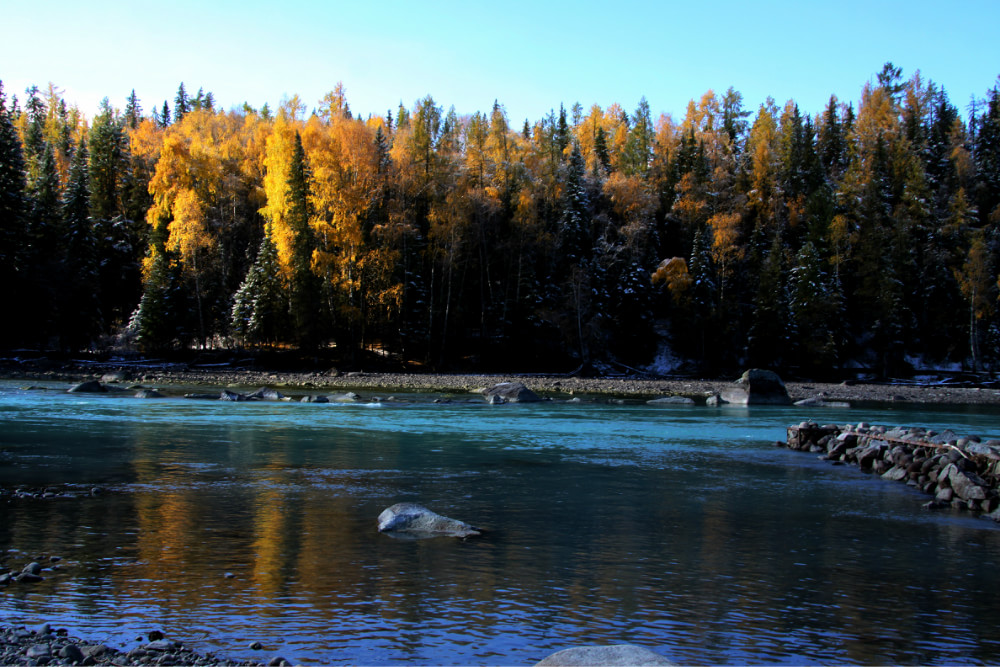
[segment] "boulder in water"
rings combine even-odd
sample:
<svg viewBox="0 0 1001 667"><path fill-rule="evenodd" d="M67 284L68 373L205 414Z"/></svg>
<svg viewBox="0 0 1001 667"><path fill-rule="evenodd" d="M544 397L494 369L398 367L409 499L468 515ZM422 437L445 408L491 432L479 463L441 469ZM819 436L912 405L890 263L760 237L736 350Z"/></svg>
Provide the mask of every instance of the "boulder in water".
<svg viewBox="0 0 1001 667"><path fill-rule="evenodd" d="M486 389L482 392L487 401L492 403L523 402L537 402L542 400L539 396L520 382L506 382L496 384ZM504 400L495 400L499 398Z"/></svg>
<svg viewBox="0 0 1001 667"><path fill-rule="evenodd" d="M268 387L262 387L247 396L248 399L256 400L279 401L286 400L286 397L275 389Z"/></svg>
<svg viewBox="0 0 1001 667"><path fill-rule="evenodd" d="M643 647L626 644L605 646L585 646L566 649L550 655L537 663L537 667L553 667L576 666L580 667L627 666L668 666L677 664L660 655Z"/></svg>
<svg viewBox="0 0 1001 667"><path fill-rule="evenodd" d="M106 393L108 390L101 382L94 380L79 383L71 387L68 391L70 393Z"/></svg>
<svg viewBox="0 0 1001 667"><path fill-rule="evenodd" d="M756 369L747 370L732 387L724 390L721 394L721 398L727 402L740 405L764 404L779 405L788 405L792 402L784 384L777 374L771 371Z"/></svg>
<svg viewBox="0 0 1001 667"><path fill-rule="evenodd" d="M480 535L480 530L466 523L437 514L420 505L413 503L398 503L383 511L378 518L378 531L406 537L421 538L444 536L458 537L462 538Z"/></svg>

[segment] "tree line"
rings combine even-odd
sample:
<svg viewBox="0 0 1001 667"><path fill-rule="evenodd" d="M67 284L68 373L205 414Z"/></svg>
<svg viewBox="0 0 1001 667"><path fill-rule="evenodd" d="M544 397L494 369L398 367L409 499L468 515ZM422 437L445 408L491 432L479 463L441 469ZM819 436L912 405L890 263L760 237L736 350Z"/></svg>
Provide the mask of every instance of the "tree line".
<svg viewBox="0 0 1001 667"><path fill-rule="evenodd" d="M145 113L133 91L122 111L105 102L89 120L54 88L26 90L23 102L0 89L0 257L8 326L0 333L0 346L70 351L122 347L153 353L207 347L332 351L349 361L369 350L434 369L562 370L607 364L646 368L659 356L686 370L711 374L751 365L816 375L851 366L898 373L914 361L998 368L999 84L961 113L940 86L888 64L862 90L857 106L831 97L827 107L811 116L791 100L780 107L770 98L752 113L734 88L690 101L683 118L653 117L644 97L630 114L617 104L554 110L540 120L512 127L502 104L463 117L428 98L363 120L352 113L340 83L310 110L296 95L270 107L219 109L211 93L188 94L182 83L174 100Z"/></svg>

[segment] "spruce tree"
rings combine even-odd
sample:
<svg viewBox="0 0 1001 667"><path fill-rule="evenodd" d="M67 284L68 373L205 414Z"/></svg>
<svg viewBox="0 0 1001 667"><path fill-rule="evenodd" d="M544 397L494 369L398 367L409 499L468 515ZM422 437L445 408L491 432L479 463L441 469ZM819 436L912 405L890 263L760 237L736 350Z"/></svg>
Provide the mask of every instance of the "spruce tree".
<svg viewBox="0 0 1001 667"><path fill-rule="evenodd" d="M181 286L181 280L177 268L170 260L168 253L158 252L154 256L145 288L138 306L133 313L128 324L127 332L138 348L144 351L166 351L186 344L191 337L186 327L186 316L189 311Z"/></svg>
<svg viewBox="0 0 1001 667"><path fill-rule="evenodd" d="M175 99L174 112L174 119L175 123L180 123L185 115L191 110L191 102L185 90L183 81L179 86Z"/></svg>
<svg viewBox="0 0 1001 667"><path fill-rule="evenodd" d="M90 343L98 332L99 312L96 245L89 213L88 152L85 138L81 137L74 152L67 183L61 203L61 213L65 235L62 252L65 279L62 284L59 328L63 345L71 350L78 350Z"/></svg>
<svg viewBox="0 0 1001 667"><path fill-rule="evenodd" d="M303 349L312 349L319 343L321 332L321 305L319 280L312 270L312 256L317 243L309 223L311 217L309 172L300 135L297 130L287 184L288 213L287 219L294 236L291 260L291 272L289 284L290 312L293 338Z"/></svg>
<svg viewBox="0 0 1001 667"><path fill-rule="evenodd" d="M286 327L289 313L288 293L282 281L277 251L268 226L256 257L239 289L234 296L230 322L232 334L240 341L251 344L273 344L279 342Z"/></svg>
<svg viewBox="0 0 1001 667"><path fill-rule="evenodd" d="M0 279L6 288L0 291L0 308L11 321L18 321L28 300L24 286L23 261L27 236L25 164L20 140L0 81ZM20 332L13 327L0 327L0 343L7 345L16 344Z"/></svg>

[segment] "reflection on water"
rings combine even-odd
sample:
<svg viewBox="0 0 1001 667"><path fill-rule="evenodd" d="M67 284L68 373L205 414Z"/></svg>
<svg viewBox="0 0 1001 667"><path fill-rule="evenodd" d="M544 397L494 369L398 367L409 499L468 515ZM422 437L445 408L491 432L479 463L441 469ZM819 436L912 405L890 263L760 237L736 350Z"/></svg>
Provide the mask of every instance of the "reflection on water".
<svg viewBox="0 0 1001 667"><path fill-rule="evenodd" d="M354 405L222 404L174 400L153 402L20 391L0 384L0 484L105 484L113 491L94 498L9 501L0 524L0 560L12 567L38 555L64 558L42 584L0 591L0 613L7 622L53 621L86 636L123 643L156 627L201 649L255 660L278 654L300 663L531 664L554 651L576 644L631 642L685 663L981 664L999 662L999 533L995 524L965 515L922 511L923 496L908 488L772 446L788 425L809 416L788 408L734 409L550 404L515 406L404 404L372 408ZM479 539L392 540L374 529L380 510L398 501L415 501L488 530ZM817 418L839 422L913 423L997 436L997 411L897 411L822 412ZM266 655L245 648L254 639L266 644Z"/></svg>

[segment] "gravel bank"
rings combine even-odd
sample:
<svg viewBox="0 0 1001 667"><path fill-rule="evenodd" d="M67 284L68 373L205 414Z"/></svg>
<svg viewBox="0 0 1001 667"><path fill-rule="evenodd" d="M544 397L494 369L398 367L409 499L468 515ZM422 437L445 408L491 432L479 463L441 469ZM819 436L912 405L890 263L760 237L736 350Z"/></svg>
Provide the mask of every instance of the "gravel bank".
<svg viewBox="0 0 1001 667"><path fill-rule="evenodd" d="M181 665L223 667L273 665L278 666L291 664L278 656L267 662L232 661L209 654L200 654L183 646L181 642L165 639L162 633L154 631L145 637L138 637L134 648L120 650L101 643L71 637L66 629L55 629L47 622L34 627L14 626L0 626L0 665L113 665L117 666L146 665Z"/></svg>
<svg viewBox="0 0 1001 667"><path fill-rule="evenodd" d="M266 371L227 366L210 366L119 364L79 364L50 368L30 363L0 363L0 376L12 379L58 380L72 382L103 378L124 386L138 385L163 388L174 385L254 388L264 386L282 388L287 393L301 394L356 390L390 392L423 392L463 394L504 381L520 381L539 394L555 398L590 394L621 397L648 398L677 395L694 398L698 402L730 385L728 380L617 378L588 378L568 376L522 374L496 375L465 375L384 373L292 372ZM786 382L788 392L793 401L820 396L829 401L859 402L864 401L930 404L999 404L998 388L957 387L940 384L814 383Z"/></svg>

